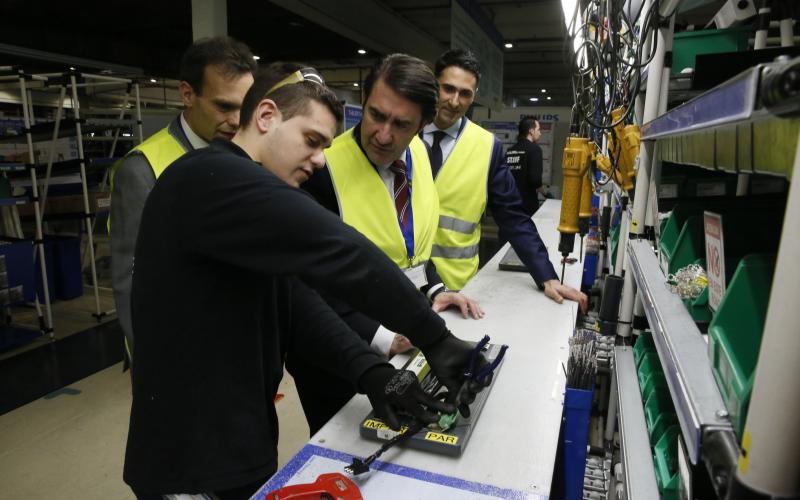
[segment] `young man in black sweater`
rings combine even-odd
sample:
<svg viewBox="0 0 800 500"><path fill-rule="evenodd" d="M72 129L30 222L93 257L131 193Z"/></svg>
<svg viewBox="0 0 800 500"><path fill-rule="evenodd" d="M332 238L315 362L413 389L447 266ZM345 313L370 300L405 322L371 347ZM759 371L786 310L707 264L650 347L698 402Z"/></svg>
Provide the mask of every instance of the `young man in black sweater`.
<svg viewBox="0 0 800 500"><path fill-rule="evenodd" d="M416 288L379 249L296 187L324 164L323 149L330 144L342 108L314 70L301 70L286 77L274 64L258 77L245 98L241 114L241 128L231 142L214 141L209 148L184 155L159 178L145 205L136 249L132 293L133 328L137 337L137 360L132 369L133 397L124 478L140 499L179 493L212 493L220 498L248 498L277 468L278 423L273 400L283 373L283 361L289 349L313 363L327 362L348 379L394 427L399 427L396 409L405 410L428 422L438 419L437 411L450 412L460 403L462 411L482 387L470 386L462 401L437 402L423 393L412 373L396 370L371 350L316 294L314 287L343 298L357 308L411 339L425 354L434 371L453 394L459 393L472 345L453 336Z"/></svg>

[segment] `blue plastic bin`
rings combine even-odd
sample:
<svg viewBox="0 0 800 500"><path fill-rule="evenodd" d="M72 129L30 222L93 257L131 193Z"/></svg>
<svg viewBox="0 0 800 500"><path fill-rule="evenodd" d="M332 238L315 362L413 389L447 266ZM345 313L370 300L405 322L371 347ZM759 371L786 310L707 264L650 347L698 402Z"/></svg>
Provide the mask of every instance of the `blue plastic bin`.
<svg viewBox="0 0 800 500"><path fill-rule="evenodd" d="M83 294L83 279L81 271L80 238L74 236L47 236L46 240L52 242L53 252L55 291L56 298L60 300L67 300L76 298Z"/></svg>
<svg viewBox="0 0 800 500"><path fill-rule="evenodd" d="M564 443L565 491L567 500L582 500L584 474L589 432L589 426L593 391L567 388L565 392L564 410L565 414Z"/></svg>
<svg viewBox="0 0 800 500"><path fill-rule="evenodd" d="M0 237L0 254L5 256L9 287L22 285L26 302L34 300L34 288L35 276L33 262L33 245L32 241L5 237Z"/></svg>

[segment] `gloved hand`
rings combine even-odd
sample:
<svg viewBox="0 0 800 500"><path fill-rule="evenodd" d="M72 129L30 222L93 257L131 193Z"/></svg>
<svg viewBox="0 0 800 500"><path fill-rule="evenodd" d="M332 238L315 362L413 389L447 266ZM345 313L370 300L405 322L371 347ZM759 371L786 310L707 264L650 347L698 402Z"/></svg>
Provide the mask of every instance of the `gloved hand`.
<svg viewBox="0 0 800 500"><path fill-rule="evenodd" d="M407 370L399 370L387 365L377 365L368 370L359 378L359 385L367 395L376 413L380 417L394 430L400 430L400 422L397 411L403 410L425 424L436 422L440 418L436 411L448 414L455 412L455 405L437 400L423 391L414 373Z"/></svg>
<svg viewBox="0 0 800 500"><path fill-rule="evenodd" d="M448 395L445 401L458 406L458 410L465 418L470 416L469 405L474 401L476 394L486 387L491 384L493 374L490 374L481 381L465 381L464 372L470 361L474 345L458 338L448 331L444 336L433 344L422 349L428 363L440 382L447 388ZM473 370L477 371L489 363L482 352L478 357Z"/></svg>

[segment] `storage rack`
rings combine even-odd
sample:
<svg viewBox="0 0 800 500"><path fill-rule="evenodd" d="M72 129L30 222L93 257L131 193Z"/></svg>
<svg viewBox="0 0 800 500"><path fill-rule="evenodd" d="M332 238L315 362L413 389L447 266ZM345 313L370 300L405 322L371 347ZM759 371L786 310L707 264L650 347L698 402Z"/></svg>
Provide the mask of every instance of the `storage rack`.
<svg viewBox="0 0 800 500"><path fill-rule="evenodd" d="M17 209L18 204L30 203L34 206L35 226L34 254L38 254L38 259L44 298L44 313L42 310L37 292L34 297L34 302L42 333L54 338L51 306L46 266L42 226L42 209L40 205L39 192L33 146L33 136L31 128L32 117L31 112L33 108L28 90L28 83L35 80L46 81L45 77L28 74L19 68L9 67L0 67L0 81L18 81L23 114L24 138L28 152L28 163L0 163L0 170L5 178L9 173L18 172L23 173L27 171L31 180L31 197L20 200L13 198L3 200L3 205L10 205L15 224L13 230L20 239L24 239Z"/></svg>
<svg viewBox="0 0 800 500"><path fill-rule="evenodd" d="M765 173L790 179L800 171L800 102L796 99L768 99L774 93L774 72L788 70L775 64L759 65L667 113L666 108L666 80L670 69L664 55L671 49L672 22L659 28L658 50L648 69L647 92L641 106L642 142L635 201L622 215L617 260L607 265L626 279L618 333L627 337L640 318L646 316L676 411L687 456L692 465L705 465L718 496L723 497L738 463L738 474L748 475L748 484L766 489L786 487L786 478L795 474L800 458L792 447L797 440L794 425L773 414L780 404L780 414L797 415L796 397L790 397L792 383L796 389L796 369L785 352L800 353L797 340L790 337L792 309L791 299L800 293L797 265L789 260L798 254L798 245L792 239L800 218L800 188L791 182L771 297L743 443L740 447L712 372L706 345L697 326L679 298L667 290L652 240L652 228L657 224L653 193L658 193L661 160L743 175ZM615 353L618 407L627 498L650 498L656 480L641 472L641 456L630 448L647 445L647 439L640 445L644 423L639 417L641 402L637 406L638 384L625 347L618 347ZM602 196L606 206L615 206L613 189ZM754 454L755 440L759 441L758 454ZM760 462L757 468L746 464ZM651 78L661 73L665 78Z"/></svg>
<svg viewBox="0 0 800 500"><path fill-rule="evenodd" d="M10 165L6 168L12 178L24 169L30 172L35 210L34 216L37 230L36 238L43 275L44 269L42 229L45 224L46 206L51 179L58 176L79 174L83 209L78 215L83 221L87 239L86 252L90 266L95 306L94 316L99 320L115 310L102 311L100 303L100 288L98 284L93 233L95 221L95 212L90 202L88 184L88 174L94 171L102 171L104 175L101 186L105 186L108 168L113 164L115 152L120 141L142 142L143 138L139 89L139 84L133 79L87 73L72 69L65 73L29 75L16 68L7 68L19 72L27 145L29 152L29 163ZM33 109L29 91L24 82L32 80L38 82L40 91L59 91L54 121L31 125ZM82 112L80 97L81 90L99 87L117 89L122 88L124 93L121 107ZM77 148L77 158L54 162L55 140L74 136ZM103 158L87 158L84 148L85 141L110 141L109 155ZM36 164L33 152L33 141L51 141L47 163ZM52 338L52 317L48 290L44 288L48 331ZM72 112L70 117L64 118L67 98L69 98ZM0 142L20 142L20 137L4 137ZM21 230L18 214L14 215L20 238ZM135 131L130 134L121 134L122 129ZM82 261L81 268L86 267Z"/></svg>

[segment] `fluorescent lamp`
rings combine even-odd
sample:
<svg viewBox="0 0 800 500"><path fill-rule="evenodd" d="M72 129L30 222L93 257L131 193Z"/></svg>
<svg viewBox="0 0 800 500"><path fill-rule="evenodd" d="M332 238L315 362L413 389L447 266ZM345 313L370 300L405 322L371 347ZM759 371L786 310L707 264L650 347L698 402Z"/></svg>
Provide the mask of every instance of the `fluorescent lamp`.
<svg viewBox="0 0 800 500"><path fill-rule="evenodd" d="M366 50L364 49L358 49L358 54L362 55L366 54Z"/></svg>
<svg viewBox="0 0 800 500"><path fill-rule="evenodd" d="M534 102L538 102L539 98L537 97L532 97L531 96L530 101Z"/></svg>
<svg viewBox="0 0 800 500"><path fill-rule="evenodd" d="M509 42L508 42L504 44L505 48L509 48L507 49L513 48L513 43Z"/></svg>

